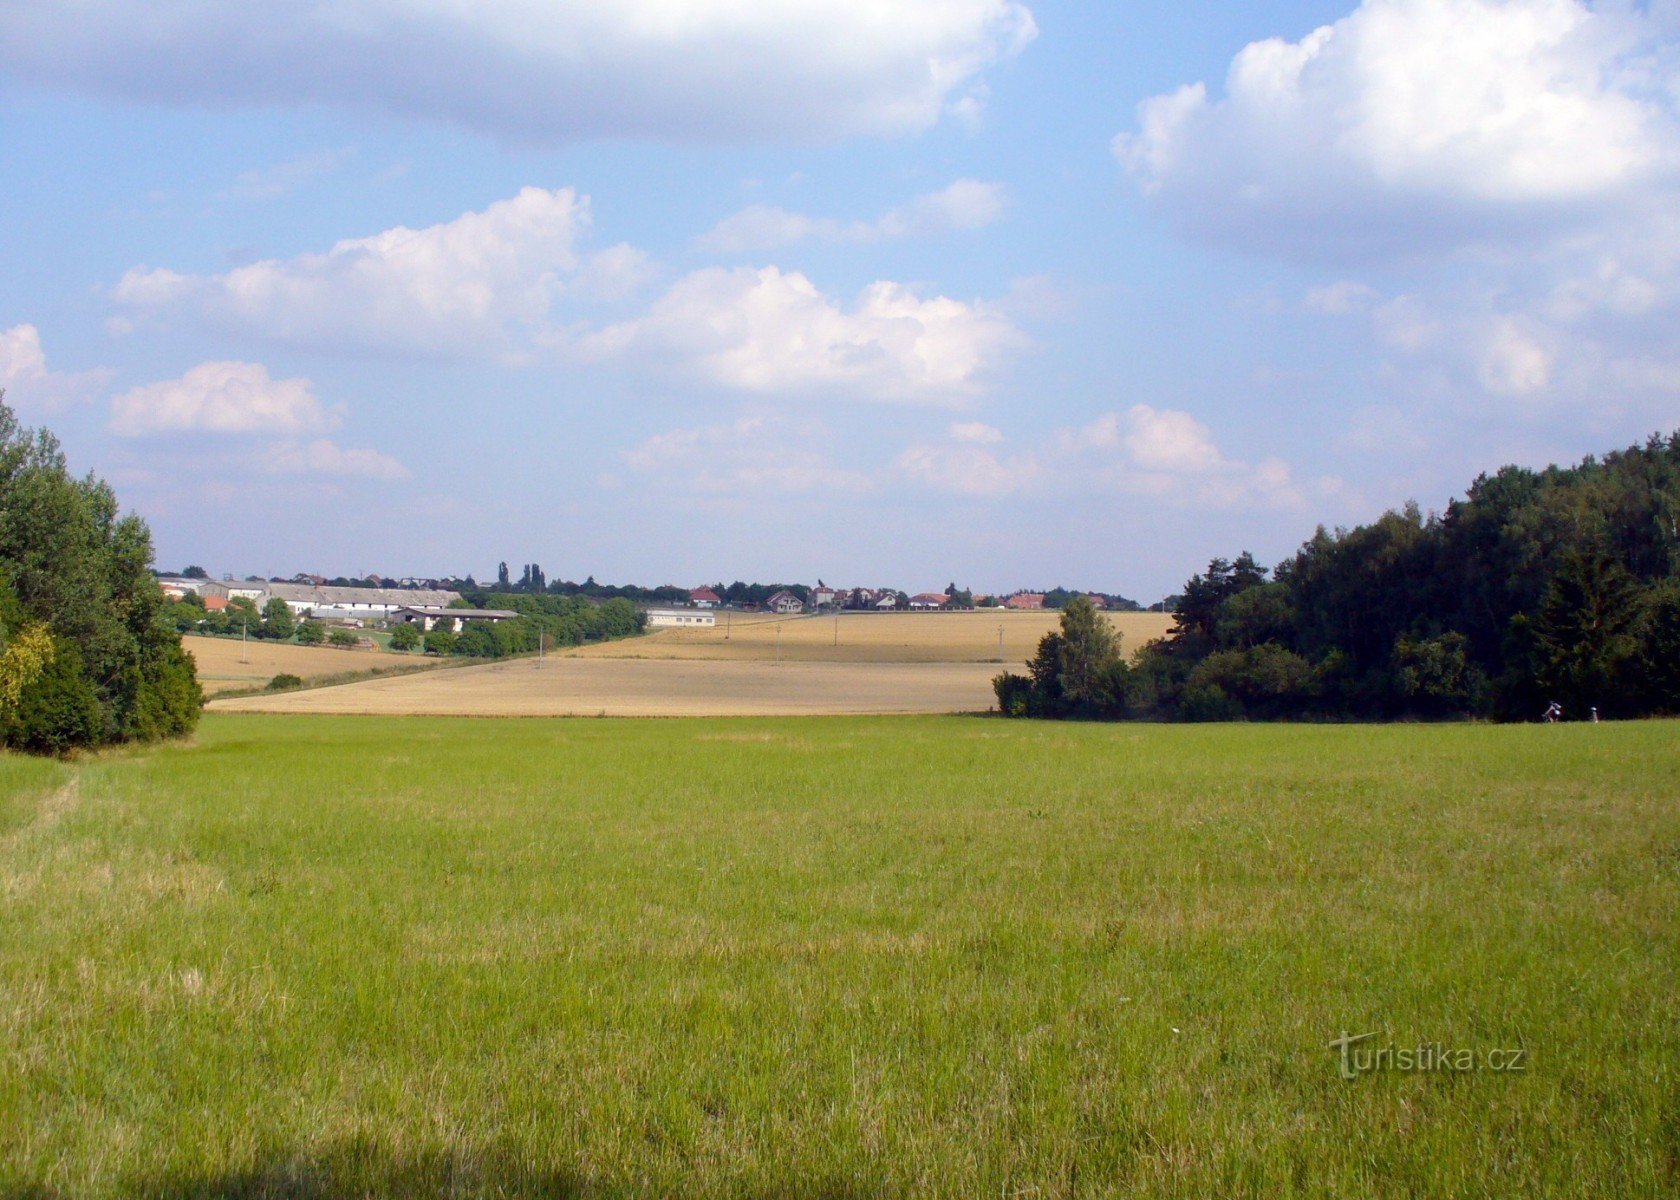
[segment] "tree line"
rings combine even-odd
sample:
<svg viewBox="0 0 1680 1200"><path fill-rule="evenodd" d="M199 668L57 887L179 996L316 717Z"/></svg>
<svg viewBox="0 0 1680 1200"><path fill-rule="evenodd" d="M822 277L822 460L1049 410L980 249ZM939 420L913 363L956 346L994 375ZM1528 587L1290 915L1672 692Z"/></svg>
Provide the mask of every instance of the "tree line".
<svg viewBox="0 0 1680 1200"><path fill-rule="evenodd" d="M191 659L164 615L165 599L150 570L152 547L148 526L136 515L121 515L113 489L94 476L71 477L60 444L49 431L23 428L0 394L0 741L11 748L59 754L75 748L177 736L194 728L203 702Z"/></svg>
<svg viewBox="0 0 1680 1200"><path fill-rule="evenodd" d="M1002 712L1013 715L1127 717L1177 720L1454 718L1537 719L1555 704L1565 720L1680 713L1680 436L1679 432L1616 452L1538 471L1512 466L1476 478L1464 497L1427 516L1413 503L1354 529L1318 530L1292 557L1268 569L1247 553L1215 561L1188 581L1176 603L1174 629L1126 662L1108 627L1076 602L1065 609L1062 631L1045 637L1024 675L1000 675L994 684Z"/></svg>

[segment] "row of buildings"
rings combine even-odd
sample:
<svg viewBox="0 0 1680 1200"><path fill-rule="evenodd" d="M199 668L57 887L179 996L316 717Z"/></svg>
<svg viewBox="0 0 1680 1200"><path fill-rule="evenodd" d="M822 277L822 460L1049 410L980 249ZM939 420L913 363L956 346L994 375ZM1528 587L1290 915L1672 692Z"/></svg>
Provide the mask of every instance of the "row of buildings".
<svg viewBox="0 0 1680 1200"><path fill-rule="evenodd" d="M493 622L515 618L518 614L508 610L462 608L460 593L443 589L342 587L306 582L271 582L259 580L214 580L168 575L157 580L166 596L180 600L190 593L199 597L207 611L222 611L236 598L250 600L260 613L272 600L281 599L296 618L307 615L322 621L361 624L370 621L414 624L429 632L441 621L485 620Z"/></svg>
<svg viewBox="0 0 1680 1200"><path fill-rule="evenodd" d="M783 589L764 601L760 608L781 614L790 615L812 610L839 607L885 611L900 609L902 593L892 589L834 588L819 584L808 592L808 599L802 599L794 592ZM1018 592L1004 598L978 593L971 597L973 606L1025 610L1042 610L1045 606L1045 593ZM953 598L949 593L926 592L908 596L902 606L914 611L933 611L951 607ZM691 607L703 610L724 606L724 600L710 587L691 589L689 600ZM1106 600L1100 596L1089 596L1090 601L1098 608L1106 608Z"/></svg>

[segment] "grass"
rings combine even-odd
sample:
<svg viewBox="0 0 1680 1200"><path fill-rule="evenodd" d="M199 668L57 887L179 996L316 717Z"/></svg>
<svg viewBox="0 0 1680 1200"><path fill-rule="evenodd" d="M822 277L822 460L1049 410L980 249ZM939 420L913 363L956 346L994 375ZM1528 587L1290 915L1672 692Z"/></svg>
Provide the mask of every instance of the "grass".
<svg viewBox="0 0 1680 1200"><path fill-rule="evenodd" d="M1368 1195L1669 1196L1680 1182L1680 724L1553 727L1160 727L1045 725L970 718L521 722L209 716L196 744L99 757L71 767L0 758L0 1196L649 1196L714 1197ZM1524 1072L1375 1072L1343 1082L1326 1043L1345 1029L1396 1044L1528 1051Z"/></svg>

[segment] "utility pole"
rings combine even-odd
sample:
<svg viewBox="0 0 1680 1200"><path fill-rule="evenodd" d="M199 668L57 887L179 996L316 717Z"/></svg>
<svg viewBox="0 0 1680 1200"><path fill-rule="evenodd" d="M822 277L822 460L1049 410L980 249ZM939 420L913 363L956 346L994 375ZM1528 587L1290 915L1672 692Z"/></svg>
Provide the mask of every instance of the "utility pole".
<svg viewBox="0 0 1680 1200"><path fill-rule="evenodd" d="M242 618L241 657L241 664L248 664L247 634L248 624L248 618Z"/></svg>
<svg viewBox="0 0 1680 1200"><path fill-rule="evenodd" d="M726 634L725 641L730 640L732 629L732 611L726 607Z"/></svg>
<svg viewBox="0 0 1680 1200"><path fill-rule="evenodd" d="M775 650L775 661L778 665L780 661L780 650L782 630L782 626L781 622L777 622L776 627Z"/></svg>
<svg viewBox="0 0 1680 1200"><path fill-rule="evenodd" d="M1004 662L1004 627L1001 623L998 628L998 655L997 662Z"/></svg>
<svg viewBox="0 0 1680 1200"><path fill-rule="evenodd" d="M838 635L839 627L840 609L836 607L834 615L834 645L838 647Z"/></svg>

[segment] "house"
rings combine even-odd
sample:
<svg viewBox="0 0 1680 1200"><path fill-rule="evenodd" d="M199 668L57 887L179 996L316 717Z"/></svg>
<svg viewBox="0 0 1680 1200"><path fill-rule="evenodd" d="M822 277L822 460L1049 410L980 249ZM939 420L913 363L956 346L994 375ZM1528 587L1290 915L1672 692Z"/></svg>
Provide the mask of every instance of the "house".
<svg viewBox="0 0 1680 1200"><path fill-rule="evenodd" d="M648 628L675 627L701 628L716 627L716 614L712 612L697 612L679 609L670 610L650 609L646 615L646 623Z"/></svg>
<svg viewBox="0 0 1680 1200"><path fill-rule="evenodd" d="M783 588L766 600L763 607L768 610L780 614L789 615L803 612L805 605L796 594Z"/></svg>
<svg viewBox="0 0 1680 1200"><path fill-rule="evenodd" d="M1105 609L1109 606L1106 598L1100 595L1092 594L1085 596L1095 608L1101 610Z"/></svg>
<svg viewBox="0 0 1680 1200"><path fill-rule="evenodd" d="M891 592L882 592L872 605L878 610L892 610L897 608L897 596Z"/></svg>
<svg viewBox="0 0 1680 1200"><path fill-rule="evenodd" d="M820 584L810 592L812 603L818 607L830 607L843 604L848 594L845 589L837 589Z"/></svg>
<svg viewBox="0 0 1680 1200"><path fill-rule="evenodd" d="M419 625L424 632L430 632L441 620L452 625L456 622L471 620L486 621L493 623L517 618L519 614L511 610L479 609L424 605L401 606L387 616L392 623Z"/></svg>
<svg viewBox="0 0 1680 1200"><path fill-rule="evenodd" d="M1041 610L1044 606L1044 594L1021 592L1011 596L1007 599L1005 606L1010 609L1025 610Z"/></svg>
<svg viewBox="0 0 1680 1200"><path fill-rule="evenodd" d="M948 604L950 598L948 594L942 593L920 593L910 598L909 607L914 610L932 610L941 608Z"/></svg>
<svg viewBox="0 0 1680 1200"><path fill-rule="evenodd" d="M689 591L690 604L698 608L706 609L716 607L722 603L721 597L710 588L702 587Z"/></svg>

